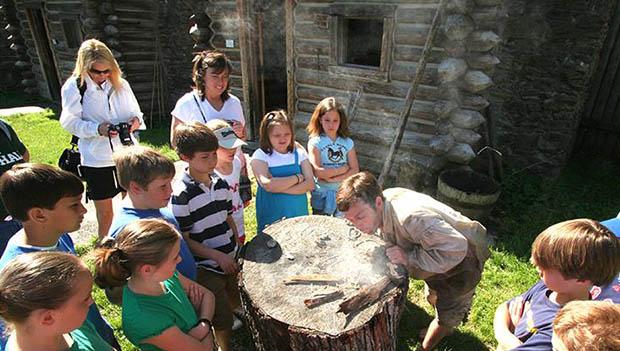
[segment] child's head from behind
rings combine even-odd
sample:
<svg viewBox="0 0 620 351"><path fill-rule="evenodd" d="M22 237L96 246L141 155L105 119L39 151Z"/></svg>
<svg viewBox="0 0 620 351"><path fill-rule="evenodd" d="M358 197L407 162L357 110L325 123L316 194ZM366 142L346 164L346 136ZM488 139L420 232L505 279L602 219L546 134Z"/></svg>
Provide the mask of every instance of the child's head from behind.
<svg viewBox="0 0 620 351"><path fill-rule="evenodd" d="M222 162L229 163L233 162L237 149L246 143L239 139L228 122L220 119L214 119L207 122L206 126L214 133L217 138L219 146L217 150L218 162Z"/></svg>
<svg viewBox="0 0 620 351"><path fill-rule="evenodd" d="M181 159L189 163L190 170L193 169L207 173L211 173L215 167L217 160L217 156L216 152L218 148L218 142L217 138L213 133L206 125L195 122L186 124L182 124L176 127L175 131L174 142L176 146L176 151Z"/></svg>
<svg viewBox="0 0 620 351"><path fill-rule="evenodd" d="M24 163L16 165L11 169L5 172L0 179L0 194L7 210L13 217L23 222L27 221L52 226L55 231L67 232L79 229L83 216L86 211L82 204L81 199L84 188L82 181L75 175L50 165Z"/></svg>
<svg viewBox="0 0 620 351"><path fill-rule="evenodd" d="M7 264L0 274L0 316L8 323L17 326L30 326L38 332L49 334L63 334L80 327L86 318L89 308L92 303L91 293L93 280L89 270L76 256L67 253L42 251L19 255Z"/></svg>
<svg viewBox="0 0 620 351"><path fill-rule="evenodd" d="M343 105L338 102L334 97L329 97L322 100L316 107L310 119L307 129L308 135L312 137L322 134L334 134L344 138L349 136L348 122Z"/></svg>
<svg viewBox="0 0 620 351"><path fill-rule="evenodd" d="M170 184L175 174L175 170L174 163L169 158L150 148L136 145L123 149L113 154L120 185L127 190L130 198L139 198L140 202L147 204L149 208L161 208L166 206L170 198L172 191Z"/></svg>
<svg viewBox="0 0 620 351"><path fill-rule="evenodd" d="M111 288L123 286L129 277L136 275L146 276L150 279L161 281L170 278L176 269L176 265L179 261L180 235L172 225L161 219L143 219L131 223L124 227L115 238L105 238L101 244L93 253L95 261L95 281L98 286Z"/></svg>
<svg viewBox="0 0 620 351"><path fill-rule="evenodd" d="M583 350L594 351L605 351L620 350L620 338L618 335L617 326L620 325L620 305L606 301L572 301L565 305L556 315L553 325L553 330L552 343L554 351L579 351Z"/></svg>
<svg viewBox="0 0 620 351"><path fill-rule="evenodd" d="M564 289L568 289L576 284L601 285L609 283L616 275L620 268L620 239L616 238L609 230L596 221L588 219L576 219L557 223L544 230L535 240L532 246L531 262L535 265L540 272L543 280L549 289L560 293Z"/></svg>
<svg viewBox="0 0 620 351"><path fill-rule="evenodd" d="M266 114L261 122L260 129L260 135L259 140L261 150L270 155L274 150L280 153L284 153L293 152L295 145L295 139L293 121L289 118L284 110L275 110Z"/></svg>

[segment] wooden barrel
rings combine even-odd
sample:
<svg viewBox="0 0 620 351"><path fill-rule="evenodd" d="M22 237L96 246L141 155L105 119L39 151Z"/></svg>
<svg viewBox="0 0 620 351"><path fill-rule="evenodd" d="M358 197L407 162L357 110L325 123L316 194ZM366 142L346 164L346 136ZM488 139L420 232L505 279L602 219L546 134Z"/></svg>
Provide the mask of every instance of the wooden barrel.
<svg viewBox="0 0 620 351"><path fill-rule="evenodd" d="M472 219L483 221L489 216L499 197L500 193L500 188L499 184L489 177L481 173L465 169L450 169L442 172L438 177L437 192L437 199Z"/></svg>
<svg viewBox="0 0 620 351"><path fill-rule="evenodd" d="M389 282L374 302L348 313L338 312L343 301L383 282L390 276L387 268L388 260L385 254L386 243L380 238L362 233L341 219L324 216L307 216L283 220L273 224L247 244L241 277L239 281L242 302L255 345L257 350L273 351L278 350L396 350L396 334L406 295L407 284L399 285ZM309 308L304 301L318 296L331 296L325 303Z"/></svg>

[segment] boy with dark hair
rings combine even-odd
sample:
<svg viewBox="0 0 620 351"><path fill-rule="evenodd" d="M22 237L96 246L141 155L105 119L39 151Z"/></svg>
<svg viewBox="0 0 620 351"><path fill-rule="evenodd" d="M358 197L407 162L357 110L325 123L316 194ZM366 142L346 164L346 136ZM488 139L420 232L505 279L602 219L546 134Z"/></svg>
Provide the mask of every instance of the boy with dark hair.
<svg viewBox="0 0 620 351"><path fill-rule="evenodd" d="M0 118L0 175L10 169L13 165L24 162L29 162L30 155L27 149L10 125ZM17 219L10 217L4 205L0 201L0 255L2 254L10 238L23 227Z"/></svg>
<svg viewBox="0 0 620 351"><path fill-rule="evenodd" d="M0 179L0 195L9 213L23 223L23 229L17 232L9 241L5 251L0 259L0 270L4 267L11 259L25 253L40 251L60 251L75 254L74 244L71 238L67 233L79 229L86 210L81 201L84 187L80 179L70 173L49 165L24 163L16 165L10 170L4 173ZM101 316L94 302L90 307L87 319L92 322L103 338L113 346L120 349L111 328ZM7 343L3 332L0 341L3 347Z"/></svg>
<svg viewBox="0 0 620 351"><path fill-rule="evenodd" d="M218 139L209 128L204 125L196 122L177 126L174 138L174 144L181 159L189 164L182 177L174 183L171 205L173 213L179 223L183 235L196 259L198 267L197 281L215 294L216 303L213 324L216 339L222 351L231 350L230 340L233 324L233 310L241 304L237 284L238 265L234 259L239 248L237 228L232 217L232 195L227 183L213 172L217 163Z"/></svg>
<svg viewBox="0 0 620 351"><path fill-rule="evenodd" d="M494 324L495 336L498 341L498 350L551 350L552 326L553 320L561 307L571 301L591 299L590 290L593 284L602 285L609 283L620 270L620 241L606 228L596 221L588 219L576 219L558 223L544 230L535 240L532 246L531 262L535 265L542 279L523 294L499 306L495 313Z"/></svg>
<svg viewBox="0 0 620 351"><path fill-rule="evenodd" d="M180 230L179 225L171 211L167 207L172 194L171 182L175 174L174 163L167 157L148 147L135 145L116 152L113 157L120 185L127 190L127 196L123 201L122 207L119 212L115 214L109 233L113 238L128 224L137 220L147 218L161 218L174 225L176 229ZM177 270L186 277L192 280L196 280L196 263L185 240L181 240L180 254L181 260L177 265Z"/></svg>
<svg viewBox="0 0 620 351"><path fill-rule="evenodd" d="M553 323L552 347L554 351L580 351L584 350L593 351L615 351L620 350L620 337L617 328L620 324L620 305L606 301L572 301L567 304L558 312Z"/></svg>
<svg viewBox="0 0 620 351"><path fill-rule="evenodd" d="M471 220L444 204L426 195L402 188L394 188L382 190L374 176L367 172L359 172L342 181L336 196L337 207L352 224L365 233L372 234L378 231L382 238L393 245L385 251L391 262L405 266L412 278L424 280L427 300L435 307L436 315L427 330L421 330L422 350L432 350L437 344L465 319L470 309L476 287L480 280L484 264L489 255L486 237L486 230L479 222Z"/></svg>

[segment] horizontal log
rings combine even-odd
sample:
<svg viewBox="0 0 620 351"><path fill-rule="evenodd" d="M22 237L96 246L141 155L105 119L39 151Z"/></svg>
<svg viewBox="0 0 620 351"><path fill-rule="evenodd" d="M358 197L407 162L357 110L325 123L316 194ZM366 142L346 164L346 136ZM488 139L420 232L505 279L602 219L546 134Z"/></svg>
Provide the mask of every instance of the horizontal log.
<svg viewBox="0 0 620 351"><path fill-rule="evenodd" d="M418 62L421 56L424 47L419 46L403 45L396 45L394 49L394 60ZM438 47L434 47L430 52L427 62L434 63L439 63L445 56L445 52L443 48Z"/></svg>
<svg viewBox="0 0 620 351"><path fill-rule="evenodd" d="M301 21L309 22L313 22L322 16L328 16L330 11L329 10L329 6L311 6L303 3L299 3L295 8L294 14L294 18L295 22L303 22Z"/></svg>
<svg viewBox="0 0 620 351"><path fill-rule="evenodd" d="M393 64L391 74L392 79L400 81L410 82L414 77L417 63L408 62L404 61L395 61ZM421 84L431 85L436 84L437 80L437 65L429 63L425 66L424 76L422 79Z"/></svg>
<svg viewBox="0 0 620 351"><path fill-rule="evenodd" d="M325 55L325 56L329 55L330 46L330 42L327 40L319 40L301 39L299 40L295 40L295 54L299 55L304 54L317 55Z"/></svg>
<svg viewBox="0 0 620 351"><path fill-rule="evenodd" d="M301 38L305 39L320 40L330 40L330 30L327 28L318 26L318 25L312 22L302 22L300 23L295 23L294 28L294 34L296 39Z"/></svg>
<svg viewBox="0 0 620 351"><path fill-rule="evenodd" d="M363 86L363 91L369 93L401 98L405 98L410 85L409 81L405 83L397 81L385 82L360 82L348 79L340 79L337 76L331 75L327 72L319 71L308 69L296 69L296 82L303 84L320 86L349 91L356 91L361 86ZM433 86L425 85L420 85L418 89L418 99L423 100L433 101L437 99L439 95L439 89Z"/></svg>
<svg viewBox="0 0 620 351"><path fill-rule="evenodd" d="M424 46L427 38L430 25L424 24L397 23L395 33L395 43L398 44Z"/></svg>
<svg viewBox="0 0 620 351"><path fill-rule="evenodd" d="M436 11L436 4L426 4L420 6L407 8L403 7L399 7L396 12L396 19L398 23L426 23L430 24Z"/></svg>

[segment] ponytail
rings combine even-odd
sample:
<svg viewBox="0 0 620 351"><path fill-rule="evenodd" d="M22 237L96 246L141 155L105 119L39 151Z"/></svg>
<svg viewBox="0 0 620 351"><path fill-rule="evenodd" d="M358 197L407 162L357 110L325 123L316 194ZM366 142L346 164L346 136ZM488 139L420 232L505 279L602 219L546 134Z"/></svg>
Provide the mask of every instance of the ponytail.
<svg viewBox="0 0 620 351"><path fill-rule="evenodd" d="M120 287L124 285L131 274L131 272L127 267L127 259L121 248L115 246L115 240L110 237L106 237L102 242L99 247L94 250L92 254L94 258L95 272L94 281L100 288L109 288Z"/></svg>
<svg viewBox="0 0 620 351"><path fill-rule="evenodd" d="M102 288L113 288L125 285L128 278L142 265L147 264L157 266L168 257L172 248L180 239L180 235L172 225L161 219L142 219L126 225L118 234L116 238L106 238L92 254L95 261L95 283Z"/></svg>

